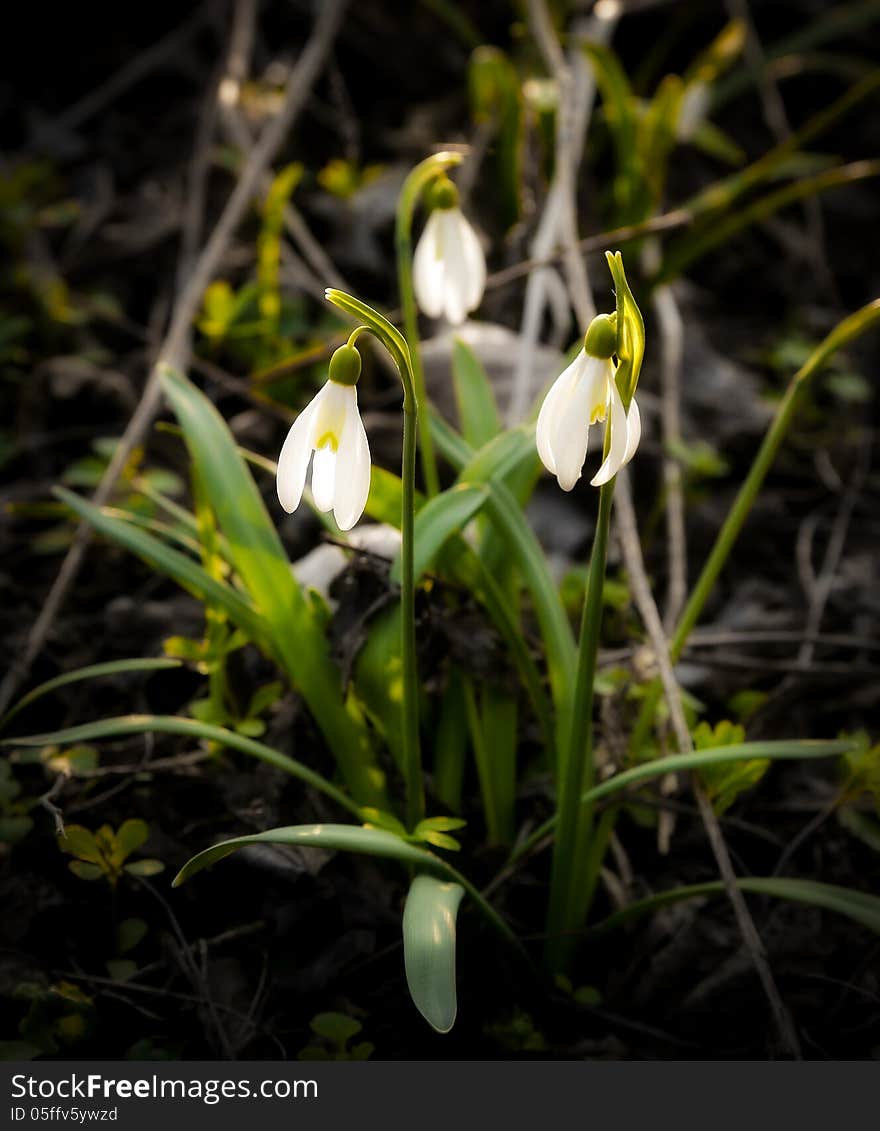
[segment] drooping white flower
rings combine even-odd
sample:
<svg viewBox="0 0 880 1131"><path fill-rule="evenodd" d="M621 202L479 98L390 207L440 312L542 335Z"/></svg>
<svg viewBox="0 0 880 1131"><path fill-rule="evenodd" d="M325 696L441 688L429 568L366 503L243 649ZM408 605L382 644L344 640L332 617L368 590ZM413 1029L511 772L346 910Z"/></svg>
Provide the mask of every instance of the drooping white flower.
<svg viewBox="0 0 880 1131"><path fill-rule="evenodd" d="M537 449L544 466L556 476L562 489L569 492L580 479L588 448L589 432L592 425L603 422L610 431L608 454L591 482L592 486L600 486L609 481L635 454L641 435L640 415L635 398L626 412L614 375L615 370L611 359L591 356L583 348L575 359L554 382L541 407L536 428Z"/></svg>
<svg viewBox="0 0 880 1131"><path fill-rule="evenodd" d="M315 505L322 512L332 511L340 530L347 531L353 527L364 511L370 487L371 467L368 441L358 408L355 380L341 384L333 379L334 366L331 360L331 377L293 423L280 453L277 472L277 492L282 507L289 513L295 511L300 504L310 461L312 464L312 493ZM346 345L334 357L346 350L357 351Z"/></svg>
<svg viewBox="0 0 880 1131"><path fill-rule="evenodd" d="M481 303L486 281L486 260L476 233L459 208L437 206L429 217L415 251L413 266L413 283L417 301L423 312L431 317L443 316L454 325L458 325Z"/></svg>

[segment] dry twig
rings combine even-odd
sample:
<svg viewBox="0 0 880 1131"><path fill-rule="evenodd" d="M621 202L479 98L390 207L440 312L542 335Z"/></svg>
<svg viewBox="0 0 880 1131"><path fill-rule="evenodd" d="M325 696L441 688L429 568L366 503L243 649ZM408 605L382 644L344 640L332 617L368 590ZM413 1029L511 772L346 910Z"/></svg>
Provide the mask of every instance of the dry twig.
<svg viewBox="0 0 880 1131"><path fill-rule="evenodd" d="M132 416L92 500L96 506L107 502L132 449L142 441L159 407L161 392L160 375L165 368L180 369L187 365L189 332L205 290L214 276L233 235L274 156L285 142L322 68L340 26L346 0L324 0L310 38L290 75L283 104L277 116L265 127L241 171L236 184L210 236L176 300L169 327L145 385L139 405ZM91 535L91 527L83 521L78 528L61 568L24 646L0 687L0 714L5 711L41 649L68 592L80 570Z"/></svg>
<svg viewBox="0 0 880 1131"><path fill-rule="evenodd" d="M627 471L618 474L615 515L632 594L652 643L673 729L680 752L686 753L694 749L669 655L668 643L645 570ZM800 1044L794 1024L777 988L763 943L736 880L736 876L718 819L703 788L694 775L692 786L706 832L745 945L768 1000L781 1048L787 1056L800 1058Z"/></svg>

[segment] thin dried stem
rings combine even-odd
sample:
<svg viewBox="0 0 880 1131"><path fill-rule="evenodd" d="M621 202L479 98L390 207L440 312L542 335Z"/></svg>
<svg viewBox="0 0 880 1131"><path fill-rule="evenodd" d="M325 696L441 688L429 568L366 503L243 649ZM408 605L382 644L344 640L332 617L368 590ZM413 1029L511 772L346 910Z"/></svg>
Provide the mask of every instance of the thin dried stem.
<svg viewBox="0 0 880 1131"><path fill-rule="evenodd" d="M171 322L136 408L92 499L97 507L106 504L133 448L142 442L158 409L161 397L160 373L165 368L186 368L190 329L206 289L215 274L236 229L258 189L262 177L289 134L323 66L338 31L346 0L328 0L322 4L311 36L290 75L281 111L265 128L249 156L224 209L176 301ZM0 715L5 711L44 643L60 609L82 565L91 536L91 526L81 522L42 609L21 652L0 686Z"/></svg>
<svg viewBox="0 0 880 1131"><path fill-rule="evenodd" d="M647 576L638 535L628 473L624 471L617 475L617 496L616 521L632 595L651 641L668 707L671 724L681 753L691 753L694 748L682 705L681 694L673 671L668 642ZM800 1059L800 1045L794 1024L777 988L762 940L740 889L719 821L710 801L696 776L692 776L692 787L708 839L745 945L768 1000L781 1048L787 1056Z"/></svg>

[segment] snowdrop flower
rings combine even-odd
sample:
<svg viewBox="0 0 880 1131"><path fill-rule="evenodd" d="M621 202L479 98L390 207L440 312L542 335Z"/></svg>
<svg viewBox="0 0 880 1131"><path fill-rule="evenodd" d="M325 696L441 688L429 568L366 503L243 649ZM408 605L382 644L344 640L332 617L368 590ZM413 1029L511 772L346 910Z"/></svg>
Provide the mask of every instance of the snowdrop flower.
<svg viewBox="0 0 880 1131"><path fill-rule="evenodd" d="M371 467L368 442L357 404L356 384L361 368L360 354L353 345L345 345L336 350L330 361L328 381L295 420L284 443L278 460L277 491L280 504L288 514L296 510L301 500L308 468L314 452L311 487L315 506L322 512L333 511L339 529L346 532L355 525L364 511L370 487Z"/></svg>
<svg viewBox="0 0 880 1131"><path fill-rule="evenodd" d="M417 301L423 312L431 317L443 316L454 325L462 324L467 314L481 303L486 281L486 262L477 235L458 207L458 193L451 181L444 176L434 185L431 198L434 205L416 249L413 262L413 284Z"/></svg>
<svg viewBox="0 0 880 1131"><path fill-rule="evenodd" d="M584 347L575 359L554 382L541 407L536 428L537 449L544 466L556 476L562 489L569 492L580 479L587 452L590 426L602 422L611 430L607 457L590 483L599 487L609 481L635 454L641 435L640 414L634 397L627 413L615 380L615 368L611 359L616 343L616 330L613 316L601 315L592 321L585 338Z"/></svg>

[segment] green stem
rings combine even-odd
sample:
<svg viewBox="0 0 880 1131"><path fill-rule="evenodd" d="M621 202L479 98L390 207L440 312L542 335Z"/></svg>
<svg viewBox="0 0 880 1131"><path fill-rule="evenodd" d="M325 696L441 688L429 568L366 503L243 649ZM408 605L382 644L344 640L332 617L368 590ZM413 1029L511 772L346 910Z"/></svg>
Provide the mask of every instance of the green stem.
<svg viewBox="0 0 880 1131"><path fill-rule="evenodd" d="M355 297L334 289L328 289L325 297L335 305L363 321L364 326L355 330L348 341L353 344L360 332L370 332L385 346L395 362L403 388L403 429L401 535L401 652L403 684L404 770L408 819L411 830L425 815L418 713L418 682L416 656L414 552L415 474L419 425L419 404L409 343L384 316Z"/></svg>
<svg viewBox="0 0 880 1131"><path fill-rule="evenodd" d="M417 400L423 405L427 405L425 382L419 347L418 320L412 273L412 227L415 208L424 189L436 176L462 160L462 154L451 152L440 152L429 157L414 168L406 178L399 197L396 216L395 239L399 291L403 314L404 332L410 348L413 384ZM422 470L426 494L433 498L439 491L439 478L435 453L427 413L423 413L419 425Z"/></svg>
<svg viewBox="0 0 880 1131"><path fill-rule="evenodd" d="M880 319L880 299L876 299L849 316L836 326L791 379L749 472L739 491L679 619L669 644L670 658L674 664L680 657L738 537L787 432L807 380L815 374L835 352L859 336ZM630 742L630 750L636 754L646 742L663 689L658 679L650 687L644 699Z"/></svg>
<svg viewBox="0 0 880 1131"><path fill-rule="evenodd" d="M593 545L582 619L568 743L560 768L557 810L557 835L554 845L548 913L546 960L551 970L561 970L569 961L573 944L571 932L580 925L580 915L586 911L582 881L585 867L584 857L592 829L592 806L582 804L582 794L593 782L593 690L601 623L603 590L614 485L613 479L601 488L597 524Z"/></svg>
<svg viewBox="0 0 880 1131"><path fill-rule="evenodd" d="M416 652L414 561L415 470L418 435L418 404L414 390L410 389L405 393L403 410L404 416L402 470L401 559L401 625L402 631L401 650L403 673L403 712L407 814L408 824L411 831L424 818L425 809L418 716L418 684Z"/></svg>

